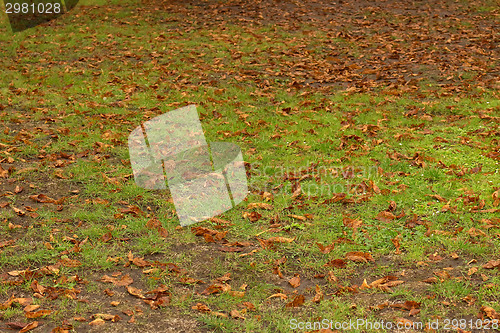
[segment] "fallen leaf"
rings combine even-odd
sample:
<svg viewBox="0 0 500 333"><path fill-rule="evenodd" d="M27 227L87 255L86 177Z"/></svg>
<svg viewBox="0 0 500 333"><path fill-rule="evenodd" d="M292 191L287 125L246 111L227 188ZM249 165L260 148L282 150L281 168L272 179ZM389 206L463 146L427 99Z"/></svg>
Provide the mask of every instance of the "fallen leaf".
<svg viewBox="0 0 500 333"><path fill-rule="evenodd" d="M100 326L105 324L105 321L103 319L97 318L99 319L96 319L90 322L89 323L90 326Z"/></svg>
<svg viewBox="0 0 500 333"><path fill-rule="evenodd" d="M244 321L245 317L237 310L235 309L230 311L230 316L237 319L243 319Z"/></svg>
<svg viewBox="0 0 500 333"><path fill-rule="evenodd" d="M316 242L316 244L319 248L322 253L326 254L330 253L333 249L335 245L335 243L329 244L331 245L324 246L320 243Z"/></svg>
<svg viewBox="0 0 500 333"><path fill-rule="evenodd" d="M320 303L324 296L324 294L321 290L321 289L317 284L315 288L316 293L312 301L315 303Z"/></svg>
<svg viewBox="0 0 500 333"><path fill-rule="evenodd" d="M286 304L286 307L298 307L304 304L305 300L305 299L304 295L298 294L291 302Z"/></svg>
<svg viewBox="0 0 500 333"><path fill-rule="evenodd" d="M247 209L262 208L262 209L271 210L273 206L271 204L265 203L250 203L247 207Z"/></svg>
<svg viewBox="0 0 500 333"><path fill-rule="evenodd" d="M25 312L25 314L26 318L33 319L48 315L53 312L50 310L38 310L40 311L32 312Z"/></svg>
<svg viewBox="0 0 500 333"><path fill-rule="evenodd" d="M210 308L207 306L201 303L198 303L194 306L192 306L192 309L203 313L207 313L211 312Z"/></svg>
<svg viewBox="0 0 500 333"><path fill-rule="evenodd" d="M114 278L109 276L105 275L101 278L101 281L105 282L112 283L116 286L127 286L133 283L133 279L128 275L130 274L127 274L123 276L122 275L121 279Z"/></svg>
<svg viewBox="0 0 500 333"><path fill-rule="evenodd" d="M139 298L143 299L146 297L142 294L142 290L134 287L128 286L127 289L128 293L132 295Z"/></svg>
<svg viewBox="0 0 500 333"><path fill-rule="evenodd" d="M23 327L19 332L20 333L24 333L29 331L39 326L39 325L38 321L33 321L35 322L32 322Z"/></svg>
<svg viewBox="0 0 500 333"><path fill-rule="evenodd" d="M334 259L323 265L325 267L343 268L345 268L347 264L346 263L344 260L340 259Z"/></svg>
<svg viewBox="0 0 500 333"><path fill-rule="evenodd" d="M376 217L376 219L381 221L384 222L389 222L395 219L396 217L393 213L386 211L381 211Z"/></svg>
<svg viewBox="0 0 500 333"><path fill-rule="evenodd" d="M482 267L486 269L500 268L500 259L496 260L491 260L489 261L485 264Z"/></svg>
<svg viewBox="0 0 500 333"><path fill-rule="evenodd" d="M29 198L37 202L42 203L55 203L56 201L56 200L47 196L43 194L39 194L37 195L33 195L29 196Z"/></svg>
<svg viewBox="0 0 500 333"><path fill-rule="evenodd" d="M357 262L366 262L371 261L373 262L374 260L370 253L357 251L352 251L354 252L350 252L346 253L346 259Z"/></svg>
<svg viewBox="0 0 500 333"><path fill-rule="evenodd" d="M289 299L288 298L288 296L282 293L277 293L272 295L268 297L267 298L267 299L279 297L280 298L283 300Z"/></svg>
<svg viewBox="0 0 500 333"><path fill-rule="evenodd" d="M300 275L296 274L294 277L289 280L289 284L294 288L296 288L300 286Z"/></svg>

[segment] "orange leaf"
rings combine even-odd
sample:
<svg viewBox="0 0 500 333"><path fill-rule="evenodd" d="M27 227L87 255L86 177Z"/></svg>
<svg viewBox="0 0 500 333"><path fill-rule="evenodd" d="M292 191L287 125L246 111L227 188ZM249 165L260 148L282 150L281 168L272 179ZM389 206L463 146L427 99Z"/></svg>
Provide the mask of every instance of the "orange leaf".
<svg viewBox="0 0 500 333"><path fill-rule="evenodd" d="M194 306L192 306L192 309L203 313L207 313L211 312L210 308L207 306L201 303L198 303Z"/></svg>
<svg viewBox="0 0 500 333"><path fill-rule="evenodd" d="M320 303L324 296L324 293L323 293L318 285L316 285L316 293L312 301L315 303Z"/></svg>
<svg viewBox="0 0 500 333"><path fill-rule="evenodd" d="M305 300L305 297L302 295L297 295L294 299L294 300L289 303L286 304L286 307L298 307L304 304Z"/></svg>
<svg viewBox="0 0 500 333"><path fill-rule="evenodd" d="M33 329L37 327L38 327L39 323L37 321L33 321L35 322L30 323L22 328L19 332L20 333L24 333Z"/></svg>
<svg viewBox="0 0 500 333"><path fill-rule="evenodd" d="M38 310L40 311L32 312L26 312L25 314L26 318L33 319L44 316L48 315L53 312L50 310Z"/></svg>
<svg viewBox="0 0 500 333"><path fill-rule="evenodd" d="M328 266L336 268L345 268L346 266L346 262L344 260L340 259L334 259L324 265L324 267L328 267Z"/></svg>
<svg viewBox="0 0 500 333"><path fill-rule="evenodd" d="M389 222L395 219L396 217L395 215L390 212L386 211L381 211L376 217L376 219L381 221L384 222Z"/></svg>
<svg viewBox="0 0 500 333"><path fill-rule="evenodd" d="M139 298L143 299L146 297L142 294L142 290L134 287L128 286L127 289L128 293Z"/></svg>
<svg viewBox="0 0 500 333"><path fill-rule="evenodd" d="M290 285L294 288L296 288L300 286L300 275L298 274L297 273L294 277L289 280Z"/></svg>
<svg viewBox="0 0 500 333"><path fill-rule="evenodd" d="M484 265L482 267L486 269L500 268L500 259L496 260L491 260Z"/></svg>
<svg viewBox="0 0 500 333"><path fill-rule="evenodd" d="M374 260L370 253L366 252L352 251L354 252L350 252L346 253L346 259L357 262L366 262L371 261L373 262Z"/></svg>

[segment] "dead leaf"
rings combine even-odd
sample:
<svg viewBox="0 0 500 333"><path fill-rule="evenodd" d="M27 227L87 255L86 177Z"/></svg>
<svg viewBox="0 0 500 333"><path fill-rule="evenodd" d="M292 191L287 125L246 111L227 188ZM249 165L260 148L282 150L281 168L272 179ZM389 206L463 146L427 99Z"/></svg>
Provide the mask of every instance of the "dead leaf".
<svg viewBox="0 0 500 333"><path fill-rule="evenodd" d="M267 299L279 297L280 298L283 300L289 299L288 298L288 296L282 293L277 293L275 294L274 294L268 297Z"/></svg>
<svg viewBox="0 0 500 333"><path fill-rule="evenodd" d="M500 313L497 313L492 307L486 306L482 306L479 310L485 313L487 317L493 320L499 320L500 318Z"/></svg>
<svg viewBox="0 0 500 333"><path fill-rule="evenodd" d="M230 316L237 319L243 319L244 321L245 317L237 310L235 309L230 311Z"/></svg>
<svg viewBox="0 0 500 333"><path fill-rule="evenodd" d="M297 273L294 277L289 280L289 284L294 288L296 288L300 286L300 275L298 274Z"/></svg>
<svg viewBox="0 0 500 333"><path fill-rule="evenodd" d="M376 217L376 219L381 221L384 222L389 222L395 219L396 217L393 213L386 211L381 211Z"/></svg>
<svg viewBox="0 0 500 333"><path fill-rule="evenodd" d="M333 243L327 246L323 246L323 245L317 242L316 244L319 248L321 253L327 254L329 253L334 249L335 243Z"/></svg>
<svg viewBox="0 0 500 333"><path fill-rule="evenodd" d="M324 267L344 268L345 268L347 264L346 263L344 260L340 259L334 259L325 264Z"/></svg>
<svg viewBox="0 0 500 333"><path fill-rule="evenodd" d="M128 275L130 274L127 274L123 276L122 275L121 279L114 278L109 276L105 275L101 278L101 281L104 282L112 283L116 286L127 286L133 283L133 279Z"/></svg>
<svg viewBox="0 0 500 333"><path fill-rule="evenodd" d="M247 209L261 208L266 210L270 210L274 207L270 204L266 203L250 203L247 207Z"/></svg>
<svg viewBox="0 0 500 333"><path fill-rule="evenodd" d="M35 322L32 322L23 327L19 332L20 333L24 333L29 331L39 326L39 325L38 321L33 321Z"/></svg>
<svg viewBox="0 0 500 333"><path fill-rule="evenodd" d="M90 326L100 326L105 324L105 321L103 319L97 318L99 319L96 319L90 322L89 323Z"/></svg>
<svg viewBox="0 0 500 333"><path fill-rule="evenodd" d="M105 243L111 240L113 237L111 233L112 232L108 232L104 234L100 239L100 241L101 241Z"/></svg>
<svg viewBox="0 0 500 333"><path fill-rule="evenodd" d="M33 195L29 196L29 198L37 202L42 203L55 203L56 201L56 200L47 196L43 194L39 194L37 195Z"/></svg>
<svg viewBox="0 0 500 333"><path fill-rule="evenodd" d="M350 252L346 253L346 259L357 262L366 262L370 261L373 262L374 260L370 253L357 251L352 251L354 252Z"/></svg>
<svg viewBox="0 0 500 333"><path fill-rule="evenodd" d="M53 312L50 310L38 310L40 311L32 312L25 312L25 314L26 318L33 319L48 315Z"/></svg>
<svg viewBox="0 0 500 333"><path fill-rule="evenodd" d="M201 303L198 303L194 306L192 306L192 309L203 313L207 313L211 312L210 308L207 306Z"/></svg>
<svg viewBox="0 0 500 333"><path fill-rule="evenodd" d="M496 260L491 260L489 261L485 264L482 267L486 269L500 268L500 259Z"/></svg>
<svg viewBox="0 0 500 333"><path fill-rule="evenodd" d="M298 294L291 302L286 304L286 307L298 307L304 304L305 300L305 299L304 295Z"/></svg>
<svg viewBox="0 0 500 333"><path fill-rule="evenodd" d="M146 297L142 294L142 290L131 286L127 286L127 291L132 295L139 298L143 299Z"/></svg>
<svg viewBox="0 0 500 333"><path fill-rule="evenodd" d="M324 294L321 290L321 289L317 284L315 288L316 292L316 293L312 301L315 303L320 303L322 299L323 301Z"/></svg>

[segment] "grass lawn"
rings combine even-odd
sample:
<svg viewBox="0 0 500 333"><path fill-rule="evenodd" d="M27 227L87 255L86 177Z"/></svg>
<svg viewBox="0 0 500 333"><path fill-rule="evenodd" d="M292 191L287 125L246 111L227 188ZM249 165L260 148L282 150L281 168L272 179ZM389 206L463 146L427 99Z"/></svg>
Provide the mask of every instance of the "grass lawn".
<svg viewBox="0 0 500 333"><path fill-rule="evenodd" d="M6 14L0 15L0 331L45 332L352 332L450 332L492 332L500 330L500 42L498 5L494 0L398 2L394 1L241 1L82 0L73 10L50 22L18 33L11 32ZM196 104L207 141L229 142L241 146L247 172L250 193L242 203L218 217L181 228L169 191L142 189L135 184L128 152L128 136L134 128L154 117L190 104Z"/></svg>

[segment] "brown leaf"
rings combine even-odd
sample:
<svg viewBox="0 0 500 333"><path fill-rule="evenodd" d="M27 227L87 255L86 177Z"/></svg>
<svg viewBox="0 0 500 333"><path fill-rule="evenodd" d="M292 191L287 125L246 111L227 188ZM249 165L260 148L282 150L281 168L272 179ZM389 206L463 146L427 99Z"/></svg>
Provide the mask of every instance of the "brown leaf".
<svg viewBox="0 0 500 333"><path fill-rule="evenodd" d="M107 314L101 313L97 313L93 315L93 318L100 319L107 321L117 322L118 321L121 319L118 315Z"/></svg>
<svg viewBox="0 0 500 333"><path fill-rule="evenodd" d="M0 241L0 248L6 247L8 246L12 246L15 242L14 240L10 240L6 241Z"/></svg>
<svg viewBox="0 0 500 333"><path fill-rule="evenodd" d="M266 210L270 210L274 207L270 204L266 203L250 203L247 207L247 209L261 208Z"/></svg>
<svg viewBox="0 0 500 333"><path fill-rule="evenodd" d="M141 268L152 265L151 264L143 258L139 258L135 257L134 259L133 257L132 263L136 266Z"/></svg>
<svg viewBox="0 0 500 333"><path fill-rule="evenodd" d="M67 258L63 258L58 261L64 266L67 267L78 267L82 265L82 264L80 261Z"/></svg>
<svg viewBox="0 0 500 333"><path fill-rule="evenodd" d="M391 241L395 247L396 249L395 254L401 254L400 247L399 235L395 237L396 238L391 239Z"/></svg>
<svg viewBox="0 0 500 333"><path fill-rule="evenodd" d="M12 207L13 211L19 216L23 216L27 213L24 210L17 208L13 206Z"/></svg>
<svg viewBox="0 0 500 333"><path fill-rule="evenodd" d="M32 312L25 312L25 314L26 318L33 319L48 315L53 312L50 310L38 310L40 311Z"/></svg>
<svg viewBox="0 0 500 333"><path fill-rule="evenodd" d="M259 220L262 216L261 214L255 211L251 211L253 212L243 212L242 214L243 218L247 218L248 219L252 222L255 222Z"/></svg>
<svg viewBox="0 0 500 333"><path fill-rule="evenodd" d="M330 253L333 249L335 245L335 243L329 244L331 245L324 246L320 243L317 242L316 244L319 248L322 253L326 254Z"/></svg>
<svg viewBox="0 0 500 333"><path fill-rule="evenodd" d="M500 259L496 260L491 260L489 261L485 264L482 267L486 269L500 268Z"/></svg>
<svg viewBox="0 0 500 333"><path fill-rule="evenodd" d="M376 219L381 221L384 222L389 222L395 219L396 217L393 213L386 211L381 211L376 217Z"/></svg>
<svg viewBox="0 0 500 333"><path fill-rule="evenodd" d="M326 204L334 203L345 200L346 196L346 193L334 193L332 198L330 199L325 200L323 203Z"/></svg>
<svg viewBox="0 0 500 333"><path fill-rule="evenodd" d="M205 295L209 295L222 292L223 290L222 286L218 284L213 284L209 286L200 294Z"/></svg>
<svg viewBox="0 0 500 333"><path fill-rule="evenodd" d="M435 277L431 277L429 278L428 278L424 280L421 281L423 282L433 284L438 282L439 280Z"/></svg>
<svg viewBox="0 0 500 333"><path fill-rule="evenodd" d="M487 317L493 320L497 320L500 319L500 313L497 313L492 307L486 306L482 306L480 309L481 311L485 313Z"/></svg>
<svg viewBox="0 0 500 333"><path fill-rule="evenodd" d="M446 202L448 201L439 195L425 195L428 196L437 200L441 202Z"/></svg>
<svg viewBox="0 0 500 333"><path fill-rule="evenodd" d="M111 240L113 237L111 233L112 232L108 232L104 234L100 239L100 241L101 241L105 243Z"/></svg>
<svg viewBox="0 0 500 333"><path fill-rule="evenodd" d="M244 321L245 317L237 310L235 309L230 311L230 316L237 319L243 319Z"/></svg>
<svg viewBox="0 0 500 333"><path fill-rule="evenodd" d="M112 283L116 286L127 286L133 283L133 279L128 275L130 274L127 274L123 276L122 275L121 279L114 278L109 276L105 275L101 278L101 281L105 282Z"/></svg>
<svg viewBox="0 0 500 333"><path fill-rule="evenodd" d="M291 302L286 304L286 307L298 307L304 304L305 300L305 299L304 295L298 294Z"/></svg>
<svg viewBox="0 0 500 333"><path fill-rule="evenodd" d="M294 288L296 288L300 286L300 275L298 274L297 273L294 277L289 280L289 284Z"/></svg>
<svg viewBox="0 0 500 333"><path fill-rule="evenodd" d="M295 239L295 238L277 237L270 237L267 241L275 243L290 243L294 241Z"/></svg>
<svg viewBox="0 0 500 333"><path fill-rule="evenodd" d="M352 229L353 229L353 237L354 237L356 233L358 228L363 225L363 222L359 219L351 219L347 217L345 217L344 216L343 221L344 226L348 227Z"/></svg>
<svg viewBox="0 0 500 333"><path fill-rule="evenodd" d="M268 297L267 299L279 297L280 298L283 300L289 299L288 298L288 296L282 293L277 293L275 294L274 294Z"/></svg>
<svg viewBox="0 0 500 333"><path fill-rule="evenodd" d="M36 293L43 295L46 289L46 288L39 284L37 280L34 280L31 284L30 286L32 290Z"/></svg>
<svg viewBox="0 0 500 333"><path fill-rule="evenodd" d="M371 261L373 262L374 260L370 253L366 252L354 251L352 252L350 252L346 253L346 259L357 262L366 262Z"/></svg>
<svg viewBox="0 0 500 333"><path fill-rule="evenodd" d="M32 312L38 309L39 307L40 309L40 305L36 305L30 304L32 305L28 305L22 310L25 312Z"/></svg>
<svg viewBox="0 0 500 333"><path fill-rule="evenodd" d="M1 163L0 165L0 178L8 178L9 175L8 170L6 170L2 168Z"/></svg>
<svg viewBox="0 0 500 333"><path fill-rule="evenodd" d="M246 307L249 311L253 311L257 309L256 308L254 304L250 302L246 301L241 304Z"/></svg>
<svg viewBox="0 0 500 333"><path fill-rule="evenodd" d="M20 333L24 333L29 331L39 326L39 325L38 321L33 321L35 322L32 322L23 327L19 332Z"/></svg>
<svg viewBox="0 0 500 333"><path fill-rule="evenodd" d="M105 321L103 319L97 318L99 319L96 319L90 322L89 323L90 326L100 326L105 324Z"/></svg>
<svg viewBox="0 0 500 333"><path fill-rule="evenodd" d="M294 186L295 187L292 194L292 199L294 199L300 196L302 192L301 189L301 184L297 182Z"/></svg>
<svg viewBox="0 0 500 333"><path fill-rule="evenodd" d="M29 196L29 198L37 202L42 203L55 203L56 201L56 200L47 196L43 194L39 194L37 195L33 195Z"/></svg>
<svg viewBox="0 0 500 333"><path fill-rule="evenodd" d="M198 303L194 306L192 306L192 309L203 313L207 313L211 312L210 308L207 306L201 303Z"/></svg>
<svg viewBox="0 0 500 333"><path fill-rule="evenodd" d="M317 284L315 288L316 292L316 293L312 301L315 303L320 303L324 296L324 293L323 293L318 285Z"/></svg>
<svg viewBox="0 0 500 333"><path fill-rule="evenodd" d="M334 259L325 264L324 267L344 268L345 268L347 264L346 263L344 260L340 259Z"/></svg>
<svg viewBox="0 0 500 333"><path fill-rule="evenodd" d="M437 261L435 262L443 260L443 256L442 258L439 254L435 253L431 255L429 255L429 260L433 261Z"/></svg>
<svg viewBox="0 0 500 333"><path fill-rule="evenodd" d="M142 294L142 290L131 286L127 286L127 291L132 295L139 298L143 299L146 297Z"/></svg>

